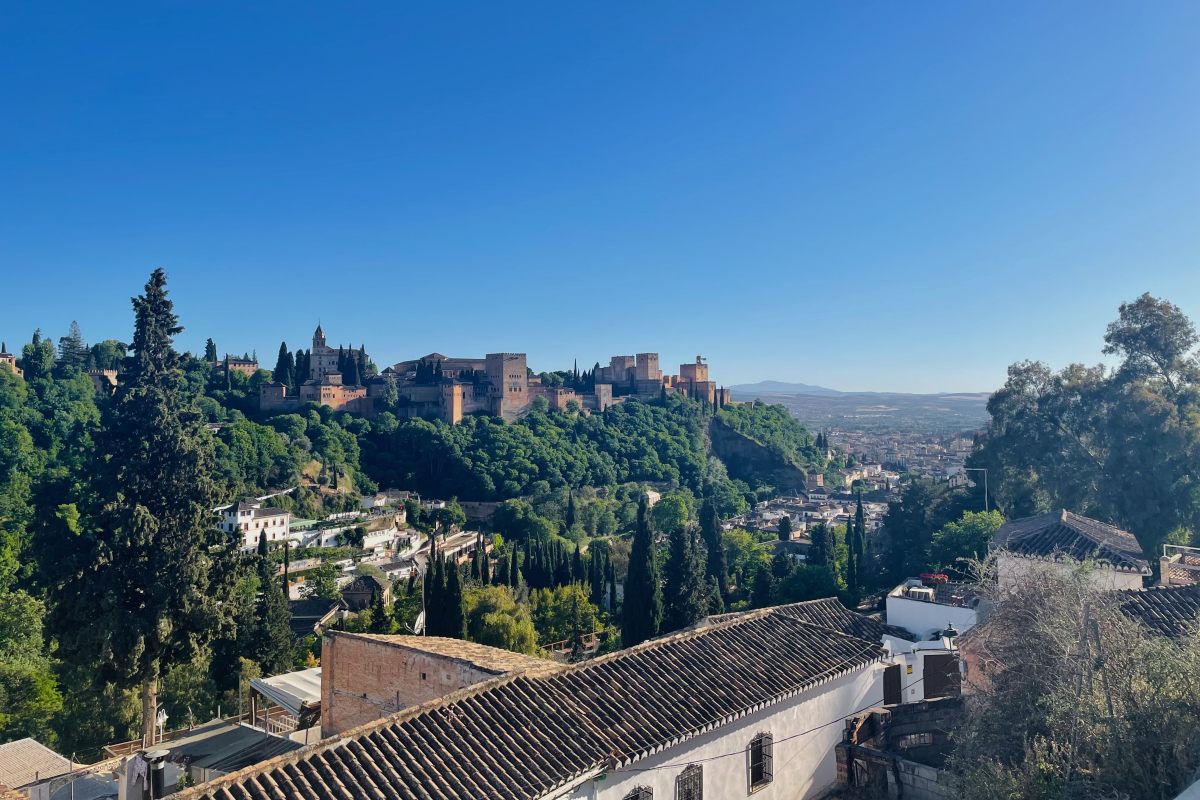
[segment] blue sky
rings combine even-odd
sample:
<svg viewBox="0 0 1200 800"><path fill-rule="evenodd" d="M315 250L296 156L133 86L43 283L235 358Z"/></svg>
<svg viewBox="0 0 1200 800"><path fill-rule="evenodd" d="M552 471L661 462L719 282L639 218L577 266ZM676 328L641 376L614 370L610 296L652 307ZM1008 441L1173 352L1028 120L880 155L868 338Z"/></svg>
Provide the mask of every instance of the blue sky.
<svg viewBox="0 0 1200 800"><path fill-rule="evenodd" d="M129 300L155 266L166 267L184 326L180 346L196 350L211 335L223 351L255 350L272 364L279 341L304 345L319 317L332 340L365 344L380 365L435 350L456 355L525 350L536 370L591 363L617 353L657 349L668 366L704 353L721 381L798 380L840 388L910 391L990 390L1015 359L1099 361L1102 332L1121 302L1146 291L1170 298L1200 320L1200 3L305 3L157 2L13 4L0 19L0 334L13 348L37 326L56 337L76 318L89 339L129 337Z"/></svg>

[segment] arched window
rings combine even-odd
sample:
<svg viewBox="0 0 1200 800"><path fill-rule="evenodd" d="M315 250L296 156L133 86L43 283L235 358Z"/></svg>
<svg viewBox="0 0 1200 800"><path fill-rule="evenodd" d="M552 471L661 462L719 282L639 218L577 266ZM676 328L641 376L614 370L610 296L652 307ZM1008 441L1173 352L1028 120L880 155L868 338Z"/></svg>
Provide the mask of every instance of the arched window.
<svg viewBox="0 0 1200 800"><path fill-rule="evenodd" d="M637 787L625 796L622 800L652 800L653 794L652 790L647 787Z"/></svg>
<svg viewBox="0 0 1200 800"><path fill-rule="evenodd" d="M689 765L676 779L675 786L675 800L703 800L703 777L701 765Z"/></svg>
<svg viewBox="0 0 1200 800"><path fill-rule="evenodd" d="M751 792L770 783L773 779L773 739L772 734L763 732L757 735L750 743L747 749L749 785Z"/></svg>

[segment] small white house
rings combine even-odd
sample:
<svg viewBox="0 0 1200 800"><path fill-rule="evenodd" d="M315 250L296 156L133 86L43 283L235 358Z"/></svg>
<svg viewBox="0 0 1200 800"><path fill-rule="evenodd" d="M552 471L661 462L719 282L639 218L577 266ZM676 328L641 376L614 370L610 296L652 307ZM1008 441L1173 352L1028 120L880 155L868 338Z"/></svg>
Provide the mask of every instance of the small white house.
<svg viewBox="0 0 1200 800"><path fill-rule="evenodd" d="M275 544L290 538L291 512L276 508L264 508L261 501L240 501L219 511L222 520L218 526L221 530L234 535L239 539L241 549L249 552L258 546L260 535L265 532L268 544Z"/></svg>
<svg viewBox="0 0 1200 800"><path fill-rule="evenodd" d="M1091 579L1097 588L1107 590L1136 590L1144 588L1144 578L1151 575L1151 569L1136 538L1130 533L1103 522L1063 510L1058 512L1016 520L1005 524L998 531L991 546L997 558L997 577L999 588L1009 591L1019 586L1040 568L1048 565L1064 572L1072 571L1085 561L1095 564L1098 568L1092 572Z"/></svg>

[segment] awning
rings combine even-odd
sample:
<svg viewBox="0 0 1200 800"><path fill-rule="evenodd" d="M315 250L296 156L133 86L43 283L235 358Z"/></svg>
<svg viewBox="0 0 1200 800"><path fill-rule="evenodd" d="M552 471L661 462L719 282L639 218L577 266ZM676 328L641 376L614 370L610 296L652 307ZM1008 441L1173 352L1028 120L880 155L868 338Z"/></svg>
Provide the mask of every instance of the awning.
<svg viewBox="0 0 1200 800"><path fill-rule="evenodd" d="M303 709L319 705L321 698L321 667L316 667L265 678L252 679L250 688L272 702L286 709L291 715L299 717Z"/></svg>
<svg viewBox="0 0 1200 800"><path fill-rule="evenodd" d="M229 773L300 748L302 744L244 725L235 725L214 719L181 738L162 743L169 751L168 760L218 772Z"/></svg>

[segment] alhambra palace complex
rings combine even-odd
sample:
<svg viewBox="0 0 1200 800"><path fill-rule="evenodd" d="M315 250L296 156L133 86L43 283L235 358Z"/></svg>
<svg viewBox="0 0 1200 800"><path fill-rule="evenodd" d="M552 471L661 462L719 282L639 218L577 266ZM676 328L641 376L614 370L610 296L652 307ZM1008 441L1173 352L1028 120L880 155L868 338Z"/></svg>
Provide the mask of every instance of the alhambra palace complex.
<svg viewBox="0 0 1200 800"><path fill-rule="evenodd" d="M608 366L596 368L594 391L582 394L571 388L544 386L539 377L530 373L525 353L492 353L480 358L453 358L434 352L419 359L401 362L363 380L363 385L345 385L337 366L340 349L328 346L323 329L319 325L313 335L308 377L291 396L284 384L276 382L262 385L259 400L263 410L286 410L311 402L366 416L374 413L376 400L394 387L399 397L396 413L403 418L437 418L455 424L466 414L489 414L511 422L527 414L536 398L545 398L551 410L565 411L573 402L579 409L601 411L630 397L653 399L665 393L679 393L722 406L728 401L727 391L709 379L709 367L702 357L680 366L679 375L663 375L657 352L612 357Z"/></svg>

